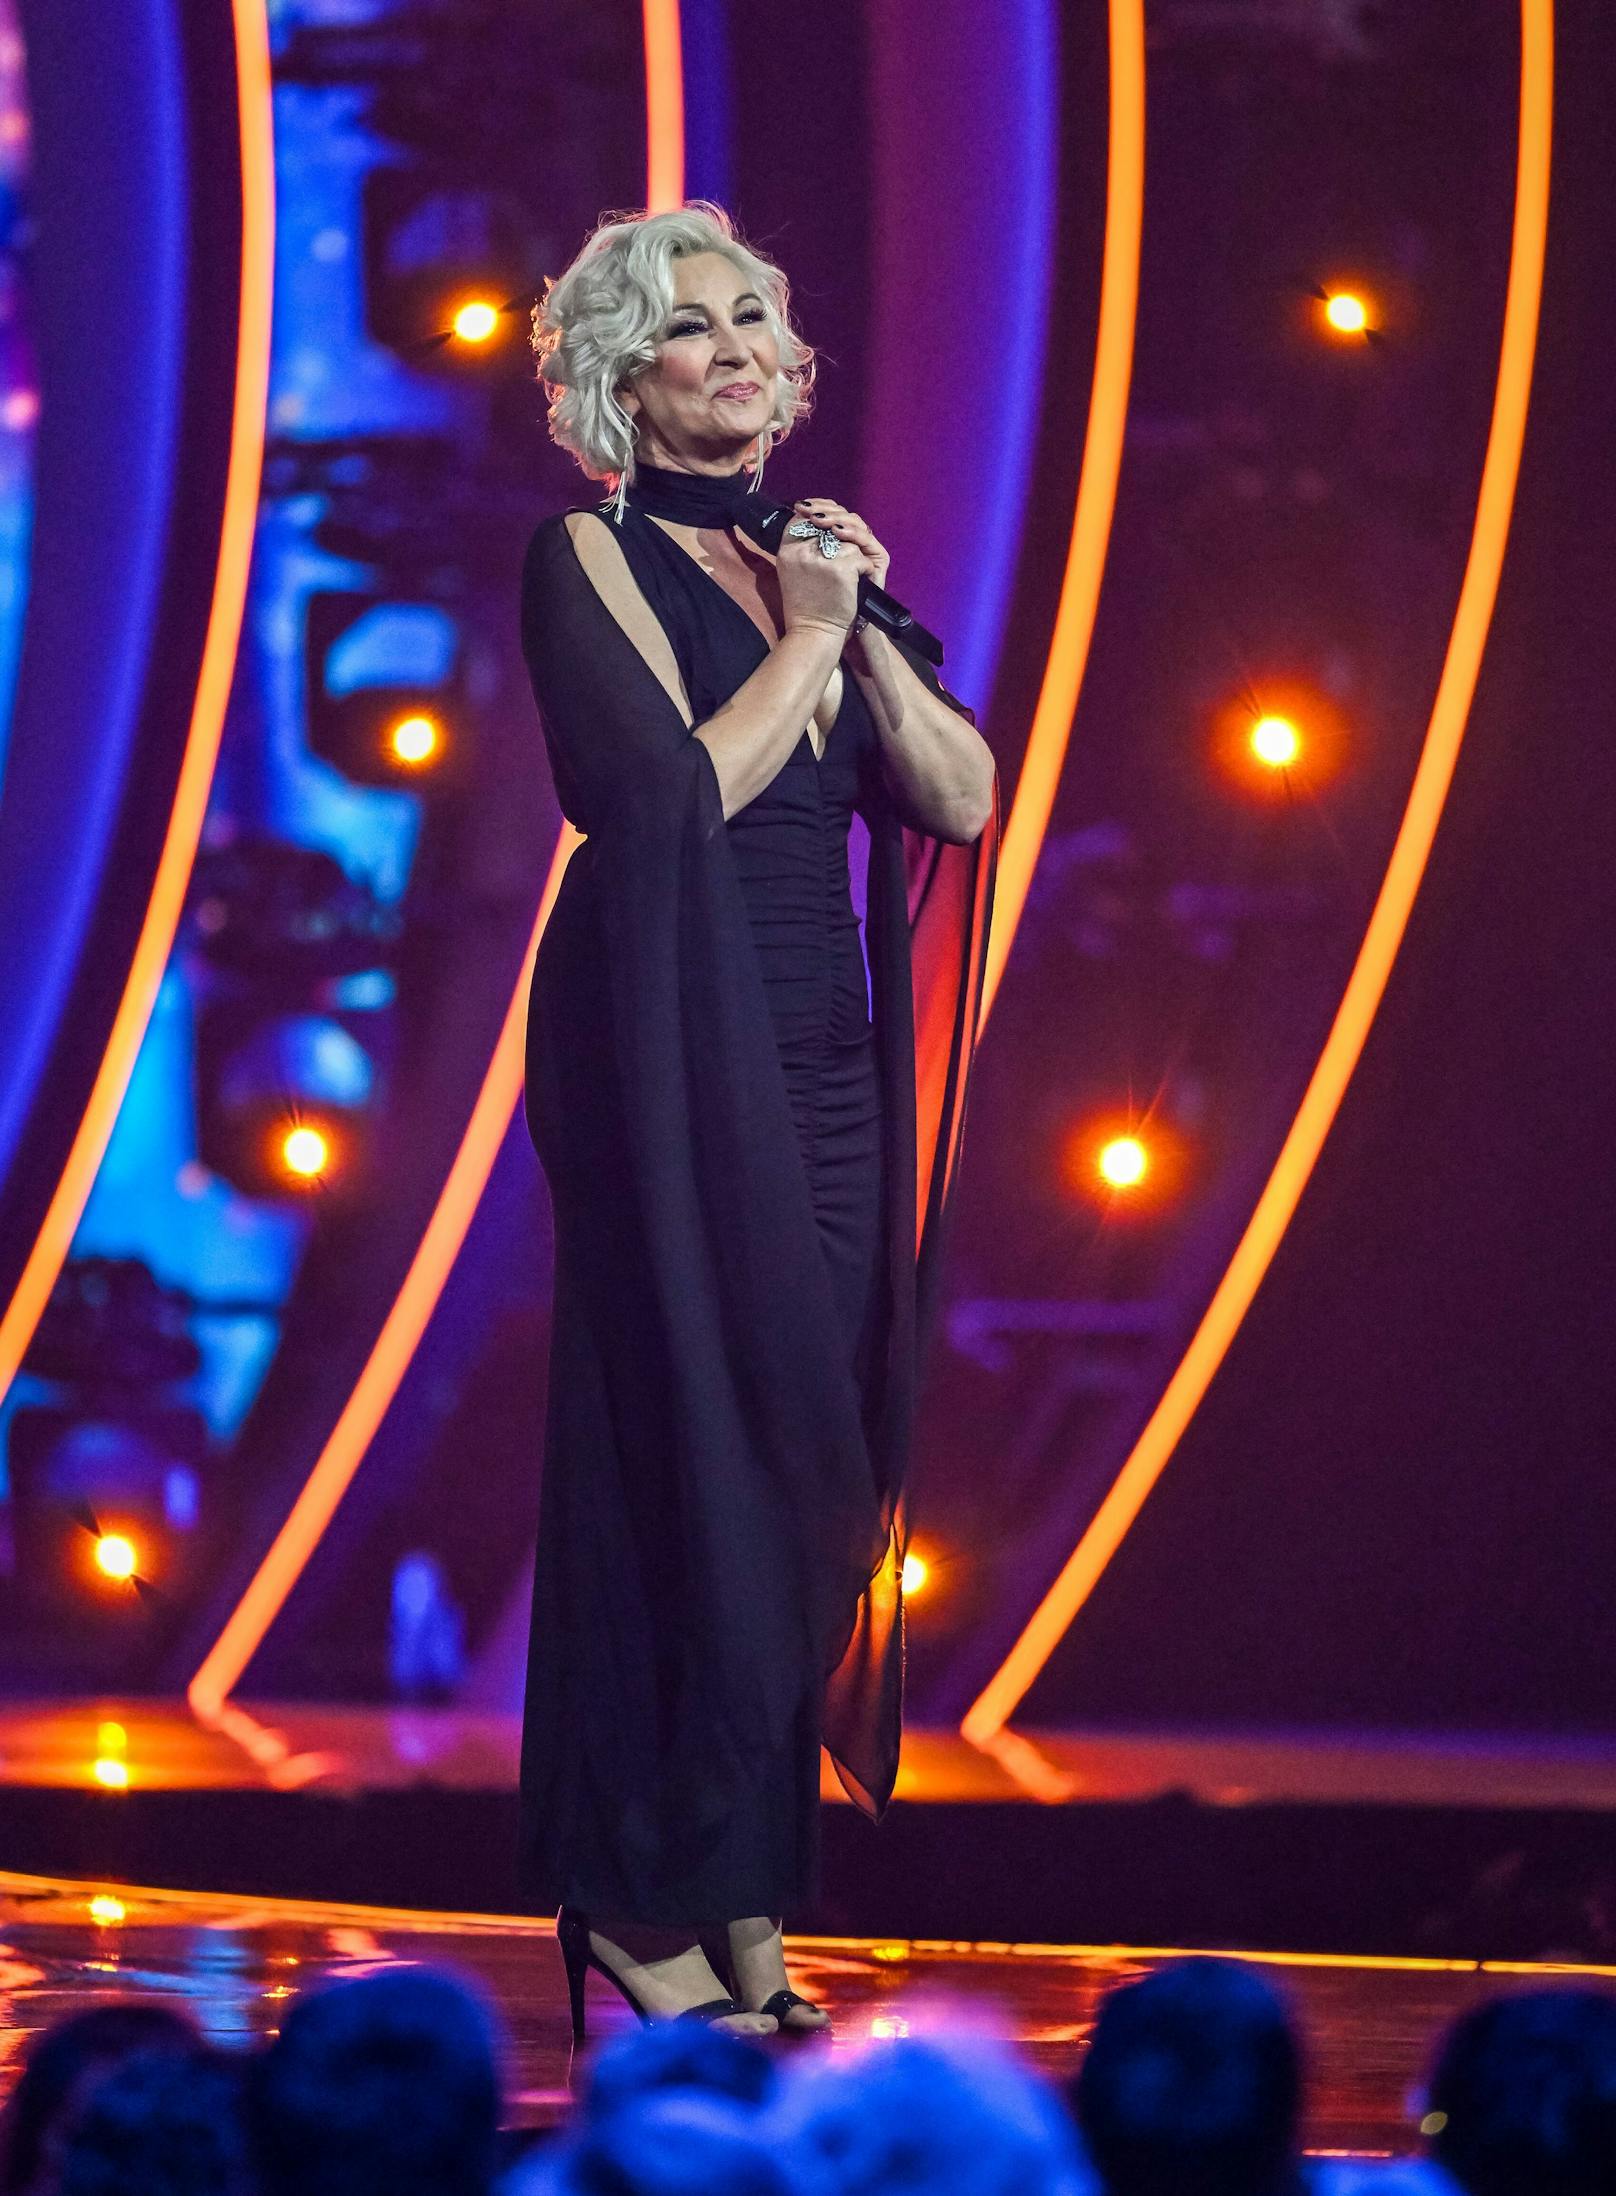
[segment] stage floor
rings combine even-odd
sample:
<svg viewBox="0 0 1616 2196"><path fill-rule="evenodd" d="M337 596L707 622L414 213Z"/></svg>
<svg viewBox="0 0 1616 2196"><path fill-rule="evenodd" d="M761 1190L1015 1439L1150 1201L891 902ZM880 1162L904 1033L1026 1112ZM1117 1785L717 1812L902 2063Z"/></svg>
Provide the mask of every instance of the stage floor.
<svg viewBox="0 0 1616 2196"><path fill-rule="evenodd" d="M567 2107L572 2069L564 1984L550 1926L531 1919L206 1895L0 1873L0 2096L8 2091L31 2035L63 2015L120 1994L147 1993L184 2003L214 2041L239 2044L273 2034L288 1998L324 1977L359 1974L393 1961L447 1961L479 1978L501 2010L511 2039L511 2125L549 2124ZM1101 1993L1171 1955L1162 1949L805 1938L791 1940L797 1982L834 2013L832 2040L776 2048L841 2050L962 2020L1012 2039L1057 2081L1072 2074ZM1314 2152L1376 2156L1403 2154L1413 2146L1410 2099L1439 2026L1482 1996L1552 1974L1590 1976L1616 1991L1616 1970L1432 1961L1354 1961L1316 1956L1262 1955L1296 2003L1310 2038L1314 2071L1306 2138ZM620 2000L591 1980L591 2036L613 2033L630 2018Z"/></svg>

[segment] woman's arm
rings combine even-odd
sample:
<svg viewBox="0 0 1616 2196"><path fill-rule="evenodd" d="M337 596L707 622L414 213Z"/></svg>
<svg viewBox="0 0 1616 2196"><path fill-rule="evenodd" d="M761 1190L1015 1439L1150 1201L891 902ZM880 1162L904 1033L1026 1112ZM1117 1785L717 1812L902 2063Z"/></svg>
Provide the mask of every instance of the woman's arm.
<svg viewBox="0 0 1616 2196"><path fill-rule="evenodd" d="M846 638L846 621L815 615L811 607L793 614L767 657L710 719L693 726L691 709L667 636L639 589L608 523L591 512L569 513L566 524L583 569L608 608L661 681L693 732L708 747L719 786L726 821L771 783L802 736L826 688Z"/></svg>
<svg viewBox="0 0 1616 2196"><path fill-rule="evenodd" d="M977 839L991 819L996 766L992 750L968 719L933 692L901 653L878 628L868 625L850 638L844 660L862 690L877 728L886 775L918 822L935 836L966 845Z"/></svg>
<svg viewBox="0 0 1616 2196"><path fill-rule="evenodd" d="M885 778L904 809L930 834L958 844L972 844L992 820L996 775L995 757L967 714L940 695L880 630L868 625L850 637L844 660L858 682L876 726ZM877 586L885 585L889 556L863 517L830 498L800 499L795 509L856 551Z"/></svg>

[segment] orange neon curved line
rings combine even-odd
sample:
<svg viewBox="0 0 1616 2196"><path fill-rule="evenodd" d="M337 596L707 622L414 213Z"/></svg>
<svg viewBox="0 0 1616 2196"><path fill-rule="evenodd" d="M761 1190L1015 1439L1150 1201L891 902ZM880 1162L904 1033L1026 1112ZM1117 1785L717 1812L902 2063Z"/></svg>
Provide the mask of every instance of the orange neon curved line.
<svg viewBox="0 0 1616 2196"><path fill-rule="evenodd" d="M1510 529L1529 404L1546 254L1553 117L1553 0L1522 0L1520 117L1513 233L1497 383L1472 538L1444 664L1408 803L1364 940L1318 1064L1250 1222L1181 1362L1097 1514L1006 1659L962 1720L963 1736L993 1751L1008 1720L1089 1595L1150 1494L1229 1348L1290 1222L1363 1050L1418 893L1469 718Z"/></svg>
<svg viewBox="0 0 1616 2196"><path fill-rule="evenodd" d="M442 1293L517 1107L522 1090L526 1001L535 956L565 867L580 839L571 826L562 825L523 962L479 1095L427 1228L354 1388L291 1510L230 1617L187 1687L189 1703L198 1716L227 1732L274 1771L287 1752L277 1734L262 1731L243 1710L226 1707L228 1697L291 1592L360 1465L406 1371ZM679 0L644 0L647 137L647 208L654 211L680 205L684 195L684 131Z"/></svg>
<svg viewBox="0 0 1616 2196"><path fill-rule="evenodd" d="M15 1377L67 1255L106 1149L145 1033L176 932L205 814L239 645L258 504L266 429L275 234L274 170L269 39L265 0L233 0L242 187L241 291L230 448L213 593L187 738L169 818L146 909L100 1064L51 1201L0 1324L0 1395Z"/></svg>
<svg viewBox="0 0 1616 2196"><path fill-rule="evenodd" d="M647 171L646 206L651 213L671 210L683 204L685 188L685 149L681 17L679 0L643 0L643 27L646 104Z"/></svg>
<svg viewBox="0 0 1616 2196"><path fill-rule="evenodd" d="M1088 658L1112 527L1132 371L1143 225L1146 66L1143 0L1110 0L1107 196L1099 311L1090 404L1068 553L1043 679L998 858L994 908L987 949L978 1029L985 1027L1009 955L1051 814Z"/></svg>

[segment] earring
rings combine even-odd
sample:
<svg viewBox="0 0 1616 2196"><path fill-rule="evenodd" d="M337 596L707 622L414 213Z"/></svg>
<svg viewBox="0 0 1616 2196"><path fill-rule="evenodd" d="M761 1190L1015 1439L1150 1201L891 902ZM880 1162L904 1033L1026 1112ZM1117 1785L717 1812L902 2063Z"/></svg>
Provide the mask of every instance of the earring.
<svg viewBox="0 0 1616 2196"><path fill-rule="evenodd" d="M613 508L614 522L621 527L626 501L626 494L629 475L626 467L620 472L614 496L610 499Z"/></svg>
<svg viewBox="0 0 1616 2196"><path fill-rule="evenodd" d="M758 453L752 479L749 485L749 492L757 492L760 487L769 446L768 430L760 431L758 439Z"/></svg>

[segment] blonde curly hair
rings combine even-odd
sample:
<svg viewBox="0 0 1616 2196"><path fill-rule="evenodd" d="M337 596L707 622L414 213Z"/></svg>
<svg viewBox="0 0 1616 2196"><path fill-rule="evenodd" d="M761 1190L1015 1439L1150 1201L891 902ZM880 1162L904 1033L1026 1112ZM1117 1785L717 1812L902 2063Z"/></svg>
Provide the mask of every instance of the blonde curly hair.
<svg viewBox="0 0 1616 2196"><path fill-rule="evenodd" d="M635 464L636 425L616 394L621 383L655 361L660 333L674 309L672 263L678 257L705 252L720 253L745 274L761 298L779 352L780 370L772 419L759 436L758 478L769 450L809 411L816 356L790 320L789 283L780 268L746 244L728 212L714 201L697 198L667 212L622 212L605 215L563 274L550 280L531 314L532 342L540 383L549 391L549 428L554 441L573 455L587 476L611 483L618 517Z"/></svg>

